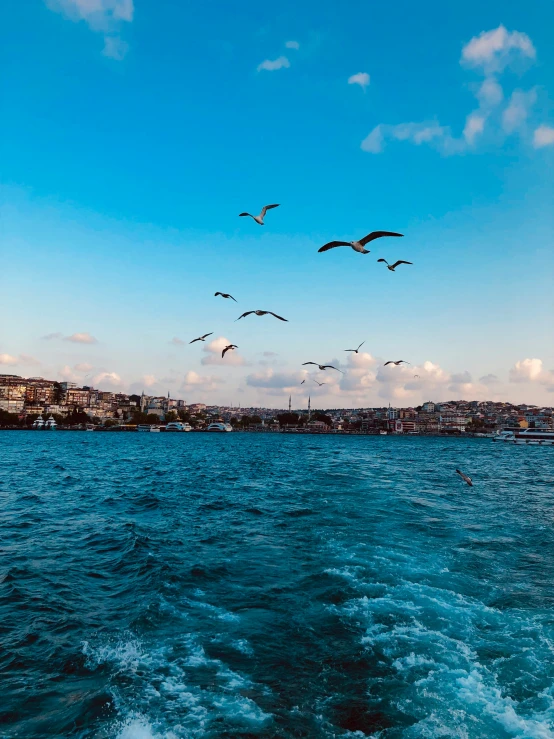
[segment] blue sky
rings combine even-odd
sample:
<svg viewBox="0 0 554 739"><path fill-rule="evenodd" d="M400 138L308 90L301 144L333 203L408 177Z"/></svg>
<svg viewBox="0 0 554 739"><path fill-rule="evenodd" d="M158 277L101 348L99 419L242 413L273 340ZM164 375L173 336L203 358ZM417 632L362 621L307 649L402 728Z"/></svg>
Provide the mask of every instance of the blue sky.
<svg viewBox="0 0 554 739"><path fill-rule="evenodd" d="M551 2L382 3L282 2L276 5L172 2L165 0L9 0L3 5L2 154L2 313L6 317L0 336L1 371L93 382L102 387L164 392L193 401L281 406L291 392L300 406L309 392L320 406L415 404L428 398L493 398L552 404L554 396L553 279L554 50L550 36L554 15ZM345 248L317 254L318 247L331 239L354 239L378 228L402 232L405 238L374 241L365 257ZM302 361L339 362L345 373L305 373ZM262 227L237 213L278 202ZM244 310L270 309L290 319L288 323L253 316L233 322ZM240 346L222 362L217 352L224 337ZM392 274L376 258L412 260ZM410 359L412 368L383 368L383 360ZM210 330L216 343L187 345L189 340ZM216 289L234 294L239 305L212 296ZM353 357L342 351L365 340L362 353Z"/></svg>

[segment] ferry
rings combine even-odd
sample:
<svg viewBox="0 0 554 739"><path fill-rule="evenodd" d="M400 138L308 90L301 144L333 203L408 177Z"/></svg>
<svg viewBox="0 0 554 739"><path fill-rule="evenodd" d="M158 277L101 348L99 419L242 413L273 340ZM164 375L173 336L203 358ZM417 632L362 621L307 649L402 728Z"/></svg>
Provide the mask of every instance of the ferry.
<svg viewBox="0 0 554 739"><path fill-rule="evenodd" d="M185 423L178 421L170 422L166 425L165 432L188 432L192 431L192 427L189 423Z"/></svg>
<svg viewBox="0 0 554 739"><path fill-rule="evenodd" d="M42 415L39 415L32 425L32 428L36 430L57 430L57 424L55 420L52 415L45 421L42 417Z"/></svg>
<svg viewBox="0 0 554 739"><path fill-rule="evenodd" d="M216 422L210 424L207 429L208 432L231 432L233 429L231 424L222 422Z"/></svg>
<svg viewBox="0 0 554 739"><path fill-rule="evenodd" d="M138 424L137 427L137 431L142 432L160 432L160 427L148 424Z"/></svg>
<svg viewBox="0 0 554 739"><path fill-rule="evenodd" d="M501 441L521 445L529 445L554 446L554 431L549 430L535 429L528 428L526 429L506 429L498 433L493 439L493 441Z"/></svg>

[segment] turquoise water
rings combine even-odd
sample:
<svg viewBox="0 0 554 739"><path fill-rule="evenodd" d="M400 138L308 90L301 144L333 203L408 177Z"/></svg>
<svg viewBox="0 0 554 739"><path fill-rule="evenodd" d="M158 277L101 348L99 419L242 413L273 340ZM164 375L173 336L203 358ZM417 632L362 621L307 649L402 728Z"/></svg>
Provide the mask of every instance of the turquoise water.
<svg viewBox="0 0 554 739"><path fill-rule="evenodd" d="M135 739L202 737L298 737L461 738L554 737L554 449L515 447L482 439L297 436L242 434L133 434L6 432L0 433L0 737L61 737ZM453 472L457 466L475 479L470 489Z"/></svg>

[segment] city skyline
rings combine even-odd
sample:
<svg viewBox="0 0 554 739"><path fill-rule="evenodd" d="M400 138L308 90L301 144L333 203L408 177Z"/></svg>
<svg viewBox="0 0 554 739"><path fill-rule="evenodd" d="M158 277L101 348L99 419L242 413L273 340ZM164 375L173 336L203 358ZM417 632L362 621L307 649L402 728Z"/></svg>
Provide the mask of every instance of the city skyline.
<svg viewBox="0 0 554 739"><path fill-rule="evenodd" d="M403 3L404 26L391 37L398 8L359 6L354 18L327 1L295 12L293 3L220 17L211 9L141 1L34 0L25 9L10 3L2 31L7 51L11 73L4 90L3 140L11 142L3 157L2 220L4 246L2 311L7 316L0 341L0 372L87 383L123 392L178 395L208 404L284 407L290 393L298 404L310 397L325 407L372 407L458 398L552 405L554 386L552 279L554 273L551 169L554 155L553 51L547 30L554 18L552 5L536 0L524 8L471 4L456 9L429 2L425 9L441 18L441 34L411 4ZM331 238L355 238L377 228L402 232L404 239L375 241L366 257L341 248L321 255L316 250ZM282 205L268 214L264 228L237 215L273 201ZM261 307L289 318L286 324L255 317L235 323L240 313ZM415 264L393 274L376 263L377 257L407 259ZM330 362L347 373L305 373L304 361ZM407 367L383 367L385 361L402 357L413 363ZM204 345L187 343L195 336L214 331ZM216 290L232 293L239 303L214 298ZM222 345L233 342L240 348L220 359ZM366 341L357 356L343 351Z"/></svg>

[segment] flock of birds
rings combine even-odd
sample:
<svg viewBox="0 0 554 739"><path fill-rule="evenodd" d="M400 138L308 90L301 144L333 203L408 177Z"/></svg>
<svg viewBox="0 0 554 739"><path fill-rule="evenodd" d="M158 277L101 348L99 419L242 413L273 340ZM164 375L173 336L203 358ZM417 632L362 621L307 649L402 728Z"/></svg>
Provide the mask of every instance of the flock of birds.
<svg viewBox="0 0 554 739"><path fill-rule="evenodd" d="M318 252L324 252L337 247L346 246L350 247L356 252L363 254L371 253L364 247L370 242L381 237L403 237L400 233L385 231L374 231L360 239L349 242L337 240L329 242L320 247ZM249 217L262 227L268 210L279 207L279 204L268 204L263 207L257 216L247 212L240 213L238 217ZM262 316L269 315L283 322L289 322L287 319L271 311L259 310L244 311L235 321L240 320L250 315ZM394 272L397 267L402 264L410 265L414 263L403 260L398 260L390 265L385 259L381 258L377 262L383 262L387 265L387 269ZM302 365L315 365L322 371L330 369L343 373L343 371L331 365L323 365L316 362L306 362ZM213 296L237 301L231 294L218 291ZM210 332L196 338L189 342L190 344L200 341L204 341L214 333ZM227 352L236 349L238 345L230 344L223 348L221 356L223 358ZM391 360L386 362L384 366L391 364L398 366L403 363L409 363L404 360ZM355 349L346 349L345 351L358 354L359 350L365 342L363 342ZM313 380L320 386L326 384ZM305 379L299 384L305 384Z"/></svg>
<svg viewBox="0 0 554 739"><path fill-rule="evenodd" d="M400 233L388 231L373 231L358 240L348 241L334 240L325 244L318 249L318 253L322 253L338 247L350 247L353 251L365 255L371 252L365 248L367 244L377 239L385 237L404 237ZM238 217L250 217L261 226L265 225L264 218L269 210L279 207L279 204L268 204L263 207L258 215L245 212L240 213ZM244 312L235 321L254 315L259 317L269 315L283 322L289 322L287 319L271 311L257 309ZM401 265L411 265L414 263L404 260L398 260L391 264L385 258L378 258L377 263L384 263L389 271L393 272ZM311 361L302 363L302 366L314 365L322 372L329 369L345 374L342 370L332 365L320 364L316 362ZM397 366L404 364L411 364L406 359L385 361L384 366L392 365ZM218 291L213 296L238 302L231 294ZM222 350L221 357L223 358L227 352L235 350L239 347L232 343L225 346ZM203 342L214 333L210 332L193 339L188 343ZM473 485L471 479L457 468L456 472L469 486ZM361 342L357 348L344 350L357 354L365 342ZM327 383L311 378L320 387ZM300 381L301 385L305 383L306 379ZM417 374L413 378L420 378Z"/></svg>

